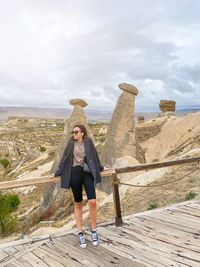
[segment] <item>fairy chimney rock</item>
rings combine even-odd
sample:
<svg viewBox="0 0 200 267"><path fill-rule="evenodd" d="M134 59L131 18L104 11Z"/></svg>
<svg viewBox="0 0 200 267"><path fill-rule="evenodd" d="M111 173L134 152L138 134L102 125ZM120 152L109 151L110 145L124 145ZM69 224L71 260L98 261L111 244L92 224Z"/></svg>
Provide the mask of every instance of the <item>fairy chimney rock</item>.
<svg viewBox="0 0 200 267"><path fill-rule="evenodd" d="M52 168L54 172L54 168L56 169L58 165L58 163L61 157L65 147L68 141L71 136L71 132L74 126L74 125L81 124L85 125L89 137L93 140L94 140L93 134L92 133L89 127L85 113L83 108L87 106L88 104L82 99L71 99L69 102L70 104L74 106L74 108L70 116L65 122L65 124L63 134L56 154L56 158L52 167Z"/></svg>
<svg viewBox="0 0 200 267"><path fill-rule="evenodd" d="M138 95L138 90L135 86L125 83L121 83L123 84L119 84L119 88L124 91L128 92L134 95Z"/></svg>
<svg viewBox="0 0 200 267"><path fill-rule="evenodd" d="M67 143L71 136L71 132L73 129L74 125L81 124L85 125L89 137L93 140L94 140L94 138L87 121L83 108L87 106L87 104L84 100L80 99L73 99L68 102L75 107L74 108L70 116L70 117L65 120L64 130L59 144L56 153L54 161L51 169L51 173L53 173L58 169L58 165L62 156ZM60 183L49 183L46 187L44 195L41 204L40 209L40 213L41 213L53 205L56 199L64 192L60 187Z"/></svg>
<svg viewBox="0 0 200 267"><path fill-rule="evenodd" d="M174 116L175 107L176 103L176 101L170 100L160 100L159 107L162 112L159 115L159 117L168 116Z"/></svg>
<svg viewBox="0 0 200 267"><path fill-rule="evenodd" d="M69 101L70 105L76 106L80 106L84 108L85 107L88 105L83 99L72 99Z"/></svg>
<svg viewBox="0 0 200 267"><path fill-rule="evenodd" d="M134 86L129 84L123 83L124 84L119 84L119 88L123 90L123 92L119 98L112 117L111 122L109 126L107 131L105 143L102 153L102 161L104 165L108 167L112 167L113 163L114 163L115 159L126 155L130 155L136 158L140 162L144 162L144 158L141 154L141 150L135 134L135 97L138 93L138 89Z"/></svg>

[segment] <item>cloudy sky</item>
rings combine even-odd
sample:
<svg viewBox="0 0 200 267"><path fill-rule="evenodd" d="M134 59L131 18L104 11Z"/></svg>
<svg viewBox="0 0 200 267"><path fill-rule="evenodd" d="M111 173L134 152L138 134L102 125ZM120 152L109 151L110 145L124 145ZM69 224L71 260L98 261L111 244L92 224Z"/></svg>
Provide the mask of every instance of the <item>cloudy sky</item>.
<svg viewBox="0 0 200 267"><path fill-rule="evenodd" d="M158 108L160 99L171 99L177 101L177 107L186 106L200 106L200 58L199 54L200 44L200 5L199 0L58 0L0 0L0 106L27 106L50 107L70 107L68 101L73 98L82 98L88 102L88 109L113 109L122 91L117 87L119 83L131 83L138 88L139 94L136 98L136 110L146 110L151 107Z"/></svg>

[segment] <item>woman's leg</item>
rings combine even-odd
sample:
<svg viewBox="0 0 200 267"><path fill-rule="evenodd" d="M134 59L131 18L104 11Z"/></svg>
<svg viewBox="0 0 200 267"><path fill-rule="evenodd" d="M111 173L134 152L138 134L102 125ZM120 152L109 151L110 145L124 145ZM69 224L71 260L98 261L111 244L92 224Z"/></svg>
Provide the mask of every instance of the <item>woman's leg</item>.
<svg viewBox="0 0 200 267"><path fill-rule="evenodd" d="M72 172L70 181L70 185L73 193L74 199L74 211L78 232L82 232L82 182L83 180L82 167L78 166L72 168Z"/></svg>
<svg viewBox="0 0 200 267"><path fill-rule="evenodd" d="M91 224L92 231L94 231L96 228L97 214L97 210L96 199L89 199L88 201L89 209L89 213Z"/></svg>
<svg viewBox="0 0 200 267"><path fill-rule="evenodd" d="M76 220L76 221L78 232L82 232L82 202L74 202L74 212Z"/></svg>
<svg viewBox="0 0 200 267"><path fill-rule="evenodd" d="M88 200L89 209L89 213L90 217L92 231L96 229L97 213L96 195L94 183L94 181L93 177L89 174L85 173L84 178L84 185L86 192Z"/></svg>

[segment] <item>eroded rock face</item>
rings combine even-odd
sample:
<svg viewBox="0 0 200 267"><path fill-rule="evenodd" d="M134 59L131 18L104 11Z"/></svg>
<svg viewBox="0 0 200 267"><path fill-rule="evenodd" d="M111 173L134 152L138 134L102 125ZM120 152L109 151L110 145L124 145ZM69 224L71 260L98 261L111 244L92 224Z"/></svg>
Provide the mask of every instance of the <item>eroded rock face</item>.
<svg viewBox="0 0 200 267"><path fill-rule="evenodd" d="M138 165L140 164L135 158L129 155L127 155L120 158L117 158L114 163L113 166L115 168L120 168L129 166ZM138 172L132 172L130 173L118 174L118 178L119 177L121 182L127 182L133 178L134 176L138 175Z"/></svg>
<svg viewBox="0 0 200 267"><path fill-rule="evenodd" d="M170 111L174 112L175 110L176 101L170 100L160 100L159 107L162 112L166 112Z"/></svg>
<svg viewBox="0 0 200 267"><path fill-rule="evenodd" d="M53 173L57 170L58 166L59 163L65 148L68 141L71 136L71 132L73 129L74 125L81 124L85 125L85 126L87 130L88 136L94 140L93 135L88 125L88 123L82 106L86 106L87 104L84 100L80 99L76 100L71 100L70 102L74 107L74 109L71 114L69 118L65 120L65 125L62 137L57 149L56 154L56 156L51 169L51 173ZM51 183L53 184L48 184L46 187L45 193L42 200L41 207L41 213L53 205L55 201L64 191L65 190L60 188L60 183Z"/></svg>
<svg viewBox="0 0 200 267"><path fill-rule="evenodd" d="M135 96L138 92L137 88L131 85L125 84L120 84L118 87L124 91L119 98L116 107L112 116L111 122L108 128L106 138L105 145L102 152L102 160L103 164L107 167L112 167L113 164L116 158L119 158L125 155L129 155L136 158L140 162L145 162L144 156L135 135L135 124L134 120L135 108Z"/></svg>

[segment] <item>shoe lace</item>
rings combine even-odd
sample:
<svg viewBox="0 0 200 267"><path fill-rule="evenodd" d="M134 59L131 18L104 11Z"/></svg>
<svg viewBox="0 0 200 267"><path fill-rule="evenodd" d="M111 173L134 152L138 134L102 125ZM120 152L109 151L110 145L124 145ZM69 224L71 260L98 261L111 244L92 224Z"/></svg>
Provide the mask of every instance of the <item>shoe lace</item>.
<svg viewBox="0 0 200 267"><path fill-rule="evenodd" d="M84 235L79 235L79 238L80 244L84 244L85 242L85 240Z"/></svg>
<svg viewBox="0 0 200 267"><path fill-rule="evenodd" d="M98 239L97 233L96 232L92 232L92 241L97 241Z"/></svg>

